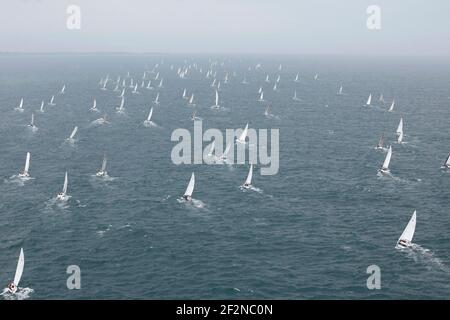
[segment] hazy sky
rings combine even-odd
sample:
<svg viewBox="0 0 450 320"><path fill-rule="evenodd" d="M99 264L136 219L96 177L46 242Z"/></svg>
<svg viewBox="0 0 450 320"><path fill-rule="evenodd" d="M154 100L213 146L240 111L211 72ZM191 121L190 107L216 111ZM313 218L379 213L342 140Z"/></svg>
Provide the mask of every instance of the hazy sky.
<svg viewBox="0 0 450 320"><path fill-rule="evenodd" d="M0 0L0 51L41 52L131 51L136 52L203 53L236 53L323 54L357 54L450 55L450 0L308 0L85 0ZM81 30L68 30L66 26L67 15L66 10L71 3L81 8ZM366 26L367 15L366 10L369 5L378 5L381 9L381 30L368 30Z"/></svg>

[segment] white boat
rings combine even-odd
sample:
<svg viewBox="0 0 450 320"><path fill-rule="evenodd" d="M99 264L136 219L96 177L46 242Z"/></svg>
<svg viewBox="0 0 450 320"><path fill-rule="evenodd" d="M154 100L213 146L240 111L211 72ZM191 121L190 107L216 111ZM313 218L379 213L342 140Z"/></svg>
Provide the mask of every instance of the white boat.
<svg viewBox="0 0 450 320"><path fill-rule="evenodd" d="M104 116L94 121L97 124L103 125L104 124L109 124L109 121L107 121L107 116L105 113Z"/></svg>
<svg viewBox="0 0 450 320"><path fill-rule="evenodd" d="M78 128L79 127L75 126L70 136L68 136L70 137L65 140L72 143L75 141L74 138L77 132Z"/></svg>
<svg viewBox="0 0 450 320"><path fill-rule="evenodd" d="M68 175L66 170L64 183L63 187L62 192L61 192L57 195L57 199L63 201L64 201L68 200L69 196L67 195L68 181Z"/></svg>
<svg viewBox="0 0 450 320"><path fill-rule="evenodd" d="M121 102L119 106L120 107L116 107L116 112L119 113L124 113L124 97L121 98Z"/></svg>
<svg viewBox="0 0 450 320"><path fill-rule="evenodd" d="M133 94L137 94L140 92L137 91L138 87L138 84L136 83L132 92Z"/></svg>
<svg viewBox="0 0 450 320"><path fill-rule="evenodd" d="M183 99L187 99L187 93L186 88L184 88L182 96Z"/></svg>
<svg viewBox="0 0 450 320"><path fill-rule="evenodd" d="M189 183L183 196L183 199L187 201L191 201L192 199L192 194L194 190L195 182L195 177L194 172L193 172L190 179Z"/></svg>
<svg viewBox="0 0 450 320"><path fill-rule="evenodd" d="M395 104L395 100L393 100L389 109L388 108L388 112L393 112L393 111Z"/></svg>
<svg viewBox="0 0 450 320"><path fill-rule="evenodd" d="M65 93L65 89L66 87L64 84L60 92L60 94L64 94Z"/></svg>
<svg viewBox="0 0 450 320"><path fill-rule="evenodd" d="M40 107L39 112L44 113L44 102L42 99L41 104L41 106Z"/></svg>
<svg viewBox="0 0 450 320"><path fill-rule="evenodd" d="M52 95L50 102L49 101L48 105L52 105L52 106L56 105L54 102L54 95Z"/></svg>
<svg viewBox="0 0 450 320"><path fill-rule="evenodd" d="M372 95L370 93L369 96L366 102L365 106L370 106L371 104Z"/></svg>
<svg viewBox="0 0 450 320"><path fill-rule="evenodd" d="M24 101L22 97L19 104L19 106L17 106L14 110L21 112L25 111L24 110L23 107L23 103Z"/></svg>
<svg viewBox="0 0 450 320"><path fill-rule="evenodd" d="M35 126L34 121L34 114L33 112L31 116L31 120L30 122L27 126L30 128L34 131L38 130L37 126Z"/></svg>
<svg viewBox="0 0 450 320"><path fill-rule="evenodd" d="M416 224L416 211L415 209L408 223L402 234L398 240L396 246L397 249L405 248L411 246L413 237L414 235Z"/></svg>
<svg viewBox="0 0 450 320"><path fill-rule="evenodd" d="M450 153L447 158L446 159L446 160L443 165L444 168L449 169L450 169Z"/></svg>
<svg viewBox="0 0 450 320"><path fill-rule="evenodd" d="M248 123L247 123L243 131L238 139L236 139L236 143L237 142L244 144L246 143L246 139L248 131Z"/></svg>
<svg viewBox="0 0 450 320"><path fill-rule="evenodd" d="M159 102L159 92L158 92L154 101L153 100L154 104L158 104L157 105L161 102Z"/></svg>
<svg viewBox="0 0 450 320"><path fill-rule="evenodd" d="M264 99L264 93L265 92L261 91L260 96L258 101L262 102L266 101Z"/></svg>
<svg viewBox="0 0 450 320"><path fill-rule="evenodd" d="M295 101L300 101L300 99L298 98L296 90L294 91L294 95L292 99Z"/></svg>
<svg viewBox="0 0 450 320"><path fill-rule="evenodd" d="M241 186L244 188L249 189L251 186L253 171L253 164L251 164L250 167L247 177L243 185Z"/></svg>
<svg viewBox="0 0 450 320"><path fill-rule="evenodd" d="M299 74L297 73L295 78L294 81L295 82L299 82Z"/></svg>
<svg viewBox="0 0 450 320"><path fill-rule="evenodd" d="M390 146L387 153L386 157L380 169L380 172L384 173L388 173L389 171L389 165L391 160L392 152L392 147Z"/></svg>
<svg viewBox="0 0 450 320"><path fill-rule="evenodd" d="M106 169L107 161L106 154L104 154L104 155L101 168L96 174L97 177L106 177L108 175Z"/></svg>
<svg viewBox="0 0 450 320"><path fill-rule="evenodd" d="M23 171L19 173L19 177L23 178L28 177L29 177L29 173L30 159L30 152L27 152L25 166Z"/></svg>
<svg viewBox="0 0 450 320"><path fill-rule="evenodd" d="M117 97L122 98L123 98L125 93L125 88L123 88L121 94Z"/></svg>
<svg viewBox="0 0 450 320"><path fill-rule="evenodd" d="M19 288L19 284L23 273L24 267L24 257L23 248L21 248L19 257L13 282L12 282L7 286L6 291L12 294L16 293Z"/></svg>
<svg viewBox="0 0 450 320"><path fill-rule="evenodd" d="M404 135L402 130L398 136L397 143L400 144L402 143L403 139L403 135Z"/></svg>
<svg viewBox="0 0 450 320"><path fill-rule="evenodd" d="M153 108L152 106L150 110L147 118L144 122L144 126L148 126L146 127L151 126L155 124L151 121L151 120L153 112Z"/></svg>
<svg viewBox="0 0 450 320"><path fill-rule="evenodd" d="M384 147L384 134L382 134L376 147L376 149L383 149Z"/></svg>
<svg viewBox="0 0 450 320"><path fill-rule="evenodd" d="M400 135L403 131L403 119L402 116L400 120L396 131L397 135Z"/></svg>
<svg viewBox="0 0 450 320"><path fill-rule="evenodd" d="M99 111L96 106L97 106L96 99L94 99L93 104L93 105L90 109L90 111L99 112Z"/></svg>
<svg viewBox="0 0 450 320"><path fill-rule="evenodd" d="M269 75L266 75L265 82L270 82L269 77Z"/></svg>
<svg viewBox="0 0 450 320"><path fill-rule="evenodd" d="M314 80L318 80L318 76L319 77L317 73L316 73L314 77Z"/></svg>
<svg viewBox="0 0 450 320"><path fill-rule="evenodd" d="M215 141L214 139L211 145L210 149L207 155L209 157L213 157L215 152Z"/></svg>
<svg viewBox="0 0 450 320"><path fill-rule="evenodd" d="M194 101L194 94L192 93L190 98L188 104L192 106L195 105L193 101Z"/></svg>
<svg viewBox="0 0 450 320"><path fill-rule="evenodd" d="M152 84L151 80L149 80L147 85L146 88L152 90L154 89L151 84Z"/></svg>
<svg viewBox="0 0 450 320"><path fill-rule="evenodd" d="M341 85L337 93L338 95L342 95L343 93L343 86Z"/></svg>
<svg viewBox="0 0 450 320"><path fill-rule="evenodd" d="M277 91L277 88L278 82L275 82L274 86L273 87L273 91Z"/></svg>
<svg viewBox="0 0 450 320"><path fill-rule="evenodd" d="M218 109L220 108L219 101L219 95L217 89L215 92L215 105L211 106L211 109Z"/></svg>

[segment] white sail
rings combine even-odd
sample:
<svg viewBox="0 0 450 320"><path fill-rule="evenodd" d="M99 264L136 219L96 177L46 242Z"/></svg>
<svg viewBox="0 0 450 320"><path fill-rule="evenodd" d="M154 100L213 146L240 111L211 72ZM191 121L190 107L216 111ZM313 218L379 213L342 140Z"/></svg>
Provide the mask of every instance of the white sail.
<svg viewBox="0 0 450 320"><path fill-rule="evenodd" d="M389 166L392 154L392 147L390 146L388 150L388 152L382 166L382 170L388 170L389 168Z"/></svg>
<svg viewBox="0 0 450 320"><path fill-rule="evenodd" d="M299 74L297 73L294 81L297 82L299 81Z"/></svg>
<svg viewBox="0 0 450 320"><path fill-rule="evenodd" d="M244 143L247 135L248 129L248 123L247 123L242 133L238 139L238 141Z"/></svg>
<svg viewBox="0 0 450 320"><path fill-rule="evenodd" d="M384 102L384 99L383 94L380 94L379 100L380 102Z"/></svg>
<svg viewBox="0 0 450 320"><path fill-rule="evenodd" d="M222 159L226 159L227 157L227 155L230 150L232 144L230 143L232 142L228 143L226 147L224 152L223 153L221 157Z"/></svg>
<svg viewBox="0 0 450 320"><path fill-rule="evenodd" d="M194 95L192 92L189 102L189 104L193 104Z"/></svg>
<svg viewBox="0 0 450 320"><path fill-rule="evenodd" d="M79 127L75 126L69 138L69 139L73 139L76 133L77 133L78 128Z"/></svg>
<svg viewBox="0 0 450 320"><path fill-rule="evenodd" d="M219 97L218 92L216 89L215 96L215 105L216 107L219 106Z"/></svg>
<svg viewBox="0 0 450 320"><path fill-rule="evenodd" d="M95 110L96 108L97 102L96 104L96 99L94 99L92 109Z"/></svg>
<svg viewBox="0 0 450 320"><path fill-rule="evenodd" d="M40 112L44 112L44 101L43 100L41 101Z"/></svg>
<svg viewBox="0 0 450 320"><path fill-rule="evenodd" d="M19 109L23 109L23 103L24 101L22 97L18 108Z"/></svg>
<svg viewBox="0 0 450 320"><path fill-rule="evenodd" d="M398 144L402 143L403 139L403 132L400 132L400 133L398 137L397 143L400 143Z"/></svg>
<svg viewBox="0 0 450 320"><path fill-rule="evenodd" d="M264 100L264 93L265 92L261 91L259 100L262 101Z"/></svg>
<svg viewBox="0 0 450 320"><path fill-rule="evenodd" d="M401 132L402 134L403 130L403 118L401 118L399 122L399 124L396 131L396 132L399 136Z"/></svg>
<svg viewBox="0 0 450 320"><path fill-rule="evenodd" d="M123 98L122 96L120 106L116 109L119 111L123 111L124 107L124 96Z"/></svg>
<svg viewBox="0 0 450 320"><path fill-rule="evenodd" d="M101 171L104 172L106 171L107 160L106 155L104 155L101 168Z"/></svg>
<svg viewBox="0 0 450 320"><path fill-rule="evenodd" d="M367 100L366 104L368 107L371 103L372 96L370 93L369 96Z"/></svg>
<svg viewBox="0 0 450 320"><path fill-rule="evenodd" d="M189 183L186 190L184 194L184 196L188 196L191 197L194 189L195 183L195 177L194 172L193 172L190 179Z"/></svg>
<svg viewBox="0 0 450 320"><path fill-rule="evenodd" d="M342 94L343 90L343 86L341 85L339 89L338 94Z"/></svg>
<svg viewBox="0 0 450 320"><path fill-rule="evenodd" d="M32 113L31 118L30 126L32 126L33 128L34 124L34 113Z"/></svg>
<svg viewBox="0 0 450 320"><path fill-rule="evenodd" d="M17 288L19 284L23 273L24 265L24 257L23 248L21 248L21 249L15 274L13 283Z"/></svg>
<svg viewBox="0 0 450 320"><path fill-rule="evenodd" d="M151 120L151 119L153 112L153 107L151 107L147 120L149 123Z"/></svg>
<svg viewBox="0 0 450 320"><path fill-rule="evenodd" d="M159 92L158 92L154 101L155 104L158 104L159 102Z"/></svg>
<svg viewBox="0 0 450 320"><path fill-rule="evenodd" d="M211 145L211 147L208 154L209 157L212 157L214 153L215 149L215 141L214 139Z"/></svg>
<svg viewBox="0 0 450 320"><path fill-rule="evenodd" d="M62 94L66 93L65 92L65 87L66 87L64 84L60 92Z"/></svg>
<svg viewBox="0 0 450 320"><path fill-rule="evenodd" d="M449 154L444 164L446 167L450 167L450 154Z"/></svg>
<svg viewBox="0 0 450 320"><path fill-rule="evenodd" d="M64 195L67 193L68 183L68 175L66 170L64 183L63 187L62 192Z"/></svg>
<svg viewBox="0 0 450 320"><path fill-rule="evenodd" d="M24 174L28 174L30 163L30 152L27 152L26 159L26 161L24 169Z"/></svg>
<svg viewBox="0 0 450 320"><path fill-rule="evenodd" d="M244 185L251 185L253 172L253 164L251 164L247 177L245 181Z"/></svg>
<svg viewBox="0 0 450 320"><path fill-rule="evenodd" d="M186 87L183 92L182 98L186 98Z"/></svg>
<svg viewBox="0 0 450 320"><path fill-rule="evenodd" d="M414 210L414 212L405 229L404 230L397 243L401 240L406 241L404 242L410 243L412 240L414 235L416 224L416 210Z"/></svg>
<svg viewBox="0 0 450 320"><path fill-rule="evenodd" d="M391 112L393 111L395 104L395 100L393 100L391 105L388 111Z"/></svg>

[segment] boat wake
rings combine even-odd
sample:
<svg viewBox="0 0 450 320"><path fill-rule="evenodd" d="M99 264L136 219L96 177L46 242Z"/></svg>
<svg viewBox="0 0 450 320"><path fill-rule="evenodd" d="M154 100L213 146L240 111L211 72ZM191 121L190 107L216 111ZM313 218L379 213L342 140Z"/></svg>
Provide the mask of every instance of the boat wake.
<svg viewBox="0 0 450 320"><path fill-rule="evenodd" d="M440 270L450 274L450 268L444 264L440 258L436 257L434 252L417 244L413 243L407 247L396 247L396 249L402 252L406 253L407 257L413 260L414 262L424 264L428 270Z"/></svg>
<svg viewBox="0 0 450 320"><path fill-rule="evenodd" d="M4 290L0 295L1 296L6 300L24 300L29 298L31 293L35 292L34 291L33 289L29 288L23 288L19 287L17 292L15 293L11 293L6 290L8 289L4 289Z"/></svg>
<svg viewBox="0 0 450 320"><path fill-rule="evenodd" d="M24 186L26 182L30 180L34 180L36 178L30 177L22 177L18 175L14 175L9 178L10 179L5 179L4 182L8 184L15 184L19 186Z"/></svg>
<svg viewBox="0 0 450 320"><path fill-rule="evenodd" d="M180 198L176 200L180 203L183 203L187 206L200 209L205 208L205 203L200 200L192 198L191 201L186 201L185 199L181 198Z"/></svg>
<svg viewBox="0 0 450 320"><path fill-rule="evenodd" d="M248 192L252 191L262 194L264 193L262 189L252 186L250 186L246 188L242 186L239 187L242 192Z"/></svg>

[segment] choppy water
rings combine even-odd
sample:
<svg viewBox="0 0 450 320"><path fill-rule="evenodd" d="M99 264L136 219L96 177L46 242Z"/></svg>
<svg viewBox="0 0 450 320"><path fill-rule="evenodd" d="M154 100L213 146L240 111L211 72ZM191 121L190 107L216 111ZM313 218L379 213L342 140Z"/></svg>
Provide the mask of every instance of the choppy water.
<svg viewBox="0 0 450 320"><path fill-rule="evenodd" d="M450 231L449 208L450 173L439 169L449 151L450 64L444 61L315 57L211 57L225 63L215 67L221 79L226 71L230 71L230 82L221 86L220 101L229 110L218 112L210 109L215 95L210 81L194 69L186 79L177 78L176 68L195 62L206 71L209 56L79 55L1 55L0 62L0 282L4 286L13 278L20 247L25 251L25 269L20 286L33 289L31 299L130 298L284 298L289 299L344 298L447 298L450 287ZM242 192L239 188L247 174L248 166L173 165L170 158L172 131L177 128L192 129L191 109L180 96L185 87L194 94L203 128L242 128L248 121L251 128L280 128L280 170L276 176L261 176L256 166L253 183L261 192ZM124 117L114 113L119 102L116 92L99 90L98 81L109 72L112 80L128 71L135 78L162 61L158 69L164 80L164 88L157 90L138 89L142 94L132 95L127 88ZM393 248L414 209L417 209L416 248L403 253ZM393 145L392 178L379 178L376 173L386 154L373 149L383 131ZM196 173L195 197L205 205L202 209L176 201L184 191L192 170ZM68 290L66 268L73 263L81 267L81 290ZM366 268L374 263L381 268L381 290L368 290ZM9 178L22 170L27 150L32 154L30 173L33 179L19 185ZM47 101L54 93L57 106L46 106L44 114L35 113L35 122L39 130L33 134L26 125L43 98ZM69 193L72 197L65 206L55 205L52 199L61 190L66 169L69 173ZM153 119L160 127L146 129L142 124L158 90L161 103L154 110ZM105 151L109 157L108 170L113 179L102 183L92 176L99 169ZM95 97L98 108L108 114L111 124L99 127L90 123L100 116L89 111ZM256 102L261 85L277 119L264 117L265 104ZM405 144L397 146L395 132L400 116L404 116ZM76 124L79 129L74 147L63 143ZM361 108L369 93L373 93L375 108ZM22 96L25 102L23 114L13 111ZM278 92L272 91L273 82L279 73L281 78ZM396 101L395 113L385 112L393 97ZM302 102L291 100L295 88ZM56 95L64 83L67 89L65 95ZM344 96L335 95L341 83L344 88ZM377 100L381 92L387 102L382 106ZM261 71L247 69L262 63ZM301 83L292 82L298 71ZM268 72L271 84L263 82ZM240 84L245 75L250 84ZM319 81L312 80L315 73L319 73Z"/></svg>

